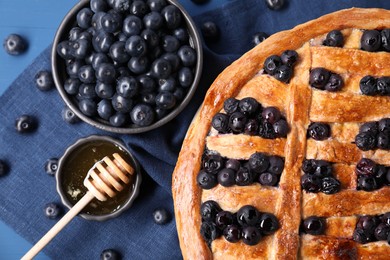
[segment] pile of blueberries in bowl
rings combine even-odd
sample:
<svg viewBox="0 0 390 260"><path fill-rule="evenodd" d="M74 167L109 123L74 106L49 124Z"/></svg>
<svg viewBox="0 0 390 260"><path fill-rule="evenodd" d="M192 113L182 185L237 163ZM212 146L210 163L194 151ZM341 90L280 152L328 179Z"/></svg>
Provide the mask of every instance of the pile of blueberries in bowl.
<svg viewBox="0 0 390 260"><path fill-rule="evenodd" d="M72 111L84 121L98 128L112 132L129 134L145 132L163 125L179 114L190 101L200 79L202 67L202 49L199 35L193 21L182 7L175 0L82 0L72 8L61 23L54 40L52 52L52 69L55 83L62 98Z"/></svg>

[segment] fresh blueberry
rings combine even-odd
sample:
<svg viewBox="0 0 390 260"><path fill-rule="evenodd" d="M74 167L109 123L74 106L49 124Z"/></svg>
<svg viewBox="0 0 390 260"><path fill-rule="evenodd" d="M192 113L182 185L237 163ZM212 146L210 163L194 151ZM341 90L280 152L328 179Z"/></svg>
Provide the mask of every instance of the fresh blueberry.
<svg viewBox="0 0 390 260"><path fill-rule="evenodd" d="M378 183L375 177L372 176L362 175L358 177L358 184L357 186L359 190L370 191L372 191L378 189Z"/></svg>
<svg viewBox="0 0 390 260"><path fill-rule="evenodd" d="M79 78L81 82L89 84L91 83L95 83L96 82L95 71L91 65L85 65L81 67L78 72L78 78Z"/></svg>
<svg viewBox="0 0 390 260"><path fill-rule="evenodd" d="M366 51L373 52L377 51L380 49L381 45L381 33L377 30L365 30L361 38L361 49Z"/></svg>
<svg viewBox="0 0 390 260"><path fill-rule="evenodd" d="M125 44L126 50L132 57L139 57L146 53L147 47L145 40L141 37L142 36L137 35L133 35L129 37Z"/></svg>
<svg viewBox="0 0 390 260"><path fill-rule="evenodd" d="M210 189L216 186L218 183L216 175L209 173L203 170L202 170L198 173L197 178L197 182L199 186L203 189Z"/></svg>
<svg viewBox="0 0 390 260"><path fill-rule="evenodd" d="M221 236L221 231L219 230L214 222L209 222L205 221L207 222L202 222L200 230L201 235L205 241L209 244L211 244L211 242Z"/></svg>
<svg viewBox="0 0 390 260"><path fill-rule="evenodd" d="M74 95L78 93L79 87L81 85L81 81L77 78L67 78L64 83L64 89L66 92L67 93L71 95Z"/></svg>
<svg viewBox="0 0 390 260"><path fill-rule="evenodd" d="M68 37L70 42L72 42L78 39L79 39L80 35L83 31L83 29L77 26L76 26L72 28L71 28L69 32L69 37Z"/></svg>
<svg viewBox="0 0 390 260"><path fill-rule="evenodd" d="M288 131L289 133L289 128L288 124L286 120L282 118L274 123L273 126L274 131L277 137L283 138L287 137Z"/></svg>
<svg viewBox="0 0 390 260"><path fill-rule="evenodd" d="M92 18L93 14L94 14L90 8L82 8L77 14L76 18L78 26L81 28L86 29L90 27L91 25Z"/></svg>
<svg viewBox="0 0 390 260"><path fill-rule="evenodd" d="M160 39L159 37L154 30L150 29L147 28L142 31L140 35L144 40L146 43L148 48L151 49L152 49L158 46L160 41Z"/></svg>
<svg viewBox="0 0 390 260"><path fill-rule="evenodd" d="M268 186L276 186L279 180L276 174L273 174L269 172L264 172L260 174L258 180L261 185Z"/></svg>
<svg viewBox="0 0 390 260"><path fill-rule="evenodd" d="M107 10L108 8L107 2L104 0L90 0L90 6L91 10L95 13L99 12L103 12Z"/></svg>
<svg viewBox="0 0 390 260"><path fill-rule="evenodd" d="M206 172L216 174L223 168L224 162L223 158L220 155L216 154L204 154L202 158L202 165L204 169Z"/></svg>
<svg viewBox="0 0 390 260"><path fill-rule="evenodd" d="M141 32L143 28L143 24L141 19L138 17L134 15L129 15L124 19L123 24L122 32L127 36L139 35Z"/></svg>
<svg viewBox="0 0 390 260"><path fill-rule="evenodd" d="M362 94L372 96L377 94L377 79L373 77L368 75L369 76L366 76L361 79L359 84Z"/></svg>
<svg viewBox="0 0 390 260"><path fill-rule="evenodd" d="M128 113L132 110L133 106L133 100L129 98L126 98L120 95L116 94L114 94L114 95L112 98L112 105L115 111L122 113Z"/></svg>
<svg viewBox="0 0 390 260"><path fill-rule="evenodd" d="M98 114L102 119L109 120L109 119L114 113L115 112L112 106L112 104L110 100L106 99L102 99L97 105L97 110Z"/></svg>
<svg viewBox="0 0 390 260"><path fill-rule="evenodd" d="M183 65L188 67L192 66L196 64L196 53L194 49L187 45L181 46L177 53Z"/></svg>
<svg viewBox="0 0 390 260"><path fill-rule="evenodd" d="M278 68L283 64L281 59L279 56L275 55L272 55L268 57L267 58L264 62L264 66L263 67L266 73L270 75L274 75L277 69Z"/></svg>
<svg viewBox="0 0 390 260"><path fill-rule="evenodd" d="M282 9L285 3L285 1L283 0L265 0L266 3L269 9L270 8L272 10L277 10Z"/></svg>
<svg viewBox="0 0 390 260"><path fill-rule="evenodd" d="M136 74L140 74L145 72L148 70L149 66L149 61L147 57L145 56L141 56L139 57L133 57L129 60L128 65L128 69L129 67L130 71Z"/></svg>
<svg viewBox="0 0 390 260"><path fill-rule="evenodd" d="M23 115L19 117L18 117L15 122L15 126L16 130L20 133L30 133L36 130L38 126L38 123L36 118L32 116L28 115Z"/></svg>
<svg viewBox="0 0 390 260"><path fill-rule="evenodd" d="M324 123L314 122L315 123L311 123L308 128L308 136L316 140L324 140L330 137L331 134L329 125Z"/></svg>
<svg viewBox="0 0 390 260"><path fill-rule="evenodd" d="M232 114L238 110L239 103L240 101L234 98L229 98L224 101L224 109L227 114L230 115Z"/></svg>
<svg viewBox="0 0 390 260"><path fill-rule="evenodd" d="M129 77L133 75L127 66L121 66L123 67L116 68L118 76L119 77Z"/></svg>
<svg viewBox="0 0 390 260"><path fill-rule="evenodd" d="M225 187L229 187L234 185L235 183L235 171L231 169L227 168L225 168L218 172L218 183L223 186Z"/></svg>
<svg viewBox="0 0 390 260"><path fill-rule="evenodd" d="M313 216L306 218L303 222L303 229L305 233L313 235L321 235L325 233L326 225L326 220L323 218L315 216Z"/></svg>
<svg viewBox="0 0 390 260"><path fill-rule="evenodd" d="M59 43L56 48L57 53L60 57L64 59L68 59L73 58L73 50L72 43L69 41L63 41ZM16 55L15 53L14 55Z"/></svg>
<svg viewBox="0 0 390 260"><path fill-rule="evenodd" d="M192 70L191 69L187 67L182 67L178 72L178 76L177 74L178 79L178 83L179 82L181 86L186 87L190 87L193 82L194 78L194 74Z"/></svg>
<svg viewBox="0 0 390 260"><path fill-rule="evenodd" d="M381 32L381 43L382 47L384 50L389 52L390 50L390 29L383 29Z"/></svg>
<svg viewBox="0 0 390 260"><path fill-rule="evenodd" d="M310 71L310 76L309 83L311 87L316 88L322 90L324 89L326 84L328 83L330 76L331 73L327 70L323 68L315 68Z"/></svg>
<svg viewBox="0 0 390 260"><path fill-rule="evenodd" d="M168 29L171 30L178 28L181 25L182 21L182 16L180 11L176 6L172 5L168 5L161 10L161 14L164 19L165 24Z"/></svg>
<svg viewBox="0 0 390 260"><path fill-rule="evenodd" d="M112 8L119 13L124 13L129 11L131 2L130 0L114 0L113 3Z"/></svg>
<svg viewBox="0 0 390 260"><path fill-rule="evenodd" d="M156 100L156 93L152 92L153 93L148 93L142 94L140 98L143 103L148 104L153 106L154 104L155 106ZM161 108L160 106L159 108Z"/></svg>
<svg viewBox="0 0 390 260"><path fill-rule="evenodd" d="M58 159L56 158L52 158L48 160L47 160L45 164L45 172L50 175L55 175L57 171L58 167Z"/></svg>
<svg viewBox="0 0 390 260"><path fill-rule="evenodd" d="M174 107L176 104L176 99L175 97L172 93L165 91L158 93L156 97L156 106L160 108L166 109L170 109Z"/></svg>
<svg viewBox="0 0 390 260"><path fill-rule="evenodd" d="M256 152L249 157L248 163L250 170L256 173L261 173L265 172L268 168L270 164L269 157L264 154L265 153Z"/></svg>
<svg viewBox="0 0 390 260"><path fill-rule="evenodd" d="M229 116L229 128L235 133L241 133L244 131L246 122L247 122L247 118L243 113L239 112L235 112Z"/></svg>
<svg viewBox="0 0 390 260"><path fill-rule="evenodd" d="M101 82L110 84L114 82L116 78L116 70L113 64L109 63L101 63L96 67L95 74L97 80Z"/></svg>
<svg viewBox="0 0 390 260"><path fill-rule="evenodd" d="M176 85L177 83L175 79L171 77L170 77L166 79L159 79L158 82L158 89L159 91L163 91L174 92L176 89Z"/></svg>
<svg viewBox="0 0 390 260"><path fill-rule="evenodd" d="M116 250L114 249L106 249L102 251L100 255L100 260L121 260L122 258L121 254Z"/></svg>
<svg viewBox="0 0 390 260"><path fill-rule="evenodd" d="M293 72L292 68L289 66L283 64L277 68L276 69L273 75L276 79L282 82L287 83L289 82L292 76Z"/></svg>
<svg viewBox="0 0 390 260"><path fill-rule="evenodd" d="M139 126L147 126L152 124L154 120L155 116L153 109L151 106L144 104L136 104L130 113L131 119L133 123Z"/></svg>
<svg viewBox="0 0 390 260"><path fill-rule="evenodd" d="M322 186L321 179L315 175L308 174L304 174L301 178L301 188L307 192L311 192L316 193L320 191Z"/></svg>
<svg viewBox="0 0 390 260"><path fill-rule="evenodd" d="M120 41L116 41L118 42L113 43L110 48L109 51L110 56L112 60L117 62L120 63L126 63L130 59L130 55L127 52L125 47L125 43Z"/></svg>
<svg viewBox="0 0 390 260"><path fill-rule="evenodd" d="M102 52L107 53L109 50L111 46L115 41L115 39L113 35L112 34L102 30L99 30L94 36L92 40L92 44L96 52Z"/></svg>
<svg viewBox="0 0 390 260"><path fill-rule="evenodd" d="M260 108L261 110L261 106L257 100L251 97L247 97L240 100L238 106L241 112L246 115L252 115L257 112Z"/></svg>
<svg viewBox="0 0 390 260"><path fill-rule="evenodd" d="M256 245L261 240L262 236L262 235L258 228L257 228L253 226L244 226L242 229L242 242L248 245Z"/></svg>
<svg viewBox="0 0 390 260"><path fill-rule="evenodd" d="M96 114L97 110L97 105L95 101L91 99L83 99L78 102L79 109L80 111L87 116L93 116Z"/></svg>
<svg viewBox="0 0 390 260"><path fill-rule="evenodd" d="M59 217L62 213L62 209L58 204L54 203L47 203L44 208L45 216L50 219L55 219Z"/></svg>
<svg viewBox="0 0 390 260"><path fill-rule="evenodd" d="M23 53L27 48L27 43L23 37L17 34L9 34L5 39L3 43L3 46L6 52L11 55L19 55Z"/></svg>
<svg viewBox="0 0 390 260"><path fill-rule="evenodd" d="M216 217L217 213L221 211L221 209L217 202L216 202L212 200L205 201L207 202L202 203L200 210L201 216L203 221L210 222L214 222Z"/></svg>
<svg viewBox="0 0 390 260"><path fill-rule="evenodd" d="M298 58L298 53L294 50L285 50L281 55L280 57L282 61L282 63L286 65L291 67L292 66L297 62Z"/></svg>
<svg viewBox="0 0 390 260"><path fill-rule="evenodd" d="M281 116L280 110L276 107L266 107L262 112L262 117L265 121L271 123L269 124L273 124L276 122L280 120Z"/></svg>
<svg viewBox="0 0 390 260"><path fill-rule="evenodd" d="M153 61L154 60L158 58L162 55L163 51L162 47L158 46L148 51L147 56L149 59Z"/></svg>
<svg viewBox="0 0 390 260"><path fill-rule="evenodd" d="M145 1L138 0L134 0L136 1L133 1L130 7L130 13L134 15L139 17L143 17L145 15L149 12L149 8Z"/></svg>
<svg viewBox="0 0 390 260"><path fill-rule="evenodd" d="M173 94L175 97L177 101L179 101L183 100L184 96L185 96L185 92L183 88L182 87L178 87L174 90Z"/></svg>
<svg viewBox="0 0 390 260"><path fill-rule="evenodd" d="M251 185L254 181L255 177L253 172L251 171L246 167L242 167L236 172L235 181L238 186L246 186Z"/></svg>
<svg viewBox="0 0 390 260"><path fill-rule="evenodd" d="M54 81L52 75L50 71L42 70L43 71L39 71L35 76L35 82L38 89L42 91L47 91L53 88L54 86Z"/></svg>
<svg viewBox="0 0 390 260"><path fill-rule="evenodd" d="M6 162L6 161L0 159L0 177L2 176L6 176L4 175L8 174L9 170L9 167L7 163Z"/></svg>
<svg viewBox="0 0 390 260"><path fill-rule="evenodd" d="M270 213L262 213L257 225L260 230L262 234L268 235L272 234L277 230L279 229L279 222L275 215L274 215Z"/></svg>
<svg viewBox="0 0 390 260"><path fill-rule="evenodd" d="M80 122L80 120L78 116L67 106L64 106L61 113L62 119L66 122L70 124L74 124Z"/></svg>
<svg viewBox="0 0 390 260"><path fill-rule="evenodd" d="M162 38L162 46L164 51L169 53L173 53L177 51L180 47L180 43L178 39L175 37L171 35L164 35Z"/></svg>
<svg viewBox="0 0 390 260"><path fill-rule="evenodd" d="M332 92L334 92L338 91L344 86L344 82L342 78L339 74L332 73L330 76L328 81L325 86L325 90Z"/></svg>
<svg viewBox="0 0 390 260"><path fill-rule="evenodd" d="M80 85L78 93L76 97L79 99L94 99L97 95L95 91L95 85L93 84L84 84L84 83Z"/></svg>
<svg viewBox="0 0 390 260"><path fill-rule="evenodd" d="M258 45L259 44L269 37L269 35L264 32L258 32L254 34L252 38L252 41L254 45Z"/></svg>
<svg viewBox="0 0 390 260"><path fill-rule="evenodd" d="M341 183L336 179L332 177L324 177L322 180L322 186L321 191L326 194L333 194L339 192L341 187Z"/></svg>
<svg viewBox="0 0 390 260"><path fill-rule="evenodd" d="M143 19L144 26L147 28L157 31L163 26L164 20L162 16L159 12L153 11L144 16Z"/></svg>
<svg viewBox="0 0 390 260"><path fill-rule="evenodd" d="M167 4L166 0L147 0L147 3L151 11L153 11L160 12Z"/></svg>
<svg viewBox="0 0 390 260"><path fill-rule="evenodd" d="M188 42L190 37L188 32L186 28L182 27L180 27L178 28L173 31L173 35L182 43L186 43Z"/></svg>
<svg viewBox="0 0 390 260"><path fill-rule="evenodd" d="M342 47L344 43L344 37L340 30L333 30L328 33L323 43L323 45L327 46L336 47Z"/></svg>
<svg viewBox="0 0 390 260"><path fill-rule="evenodd" d="M213 42L217 41L220 37L220 32L219 28L215 23L211 21L206 21L208 22L204 22L201 26L201 32L203 36L206 41Z"/></svg>
<svg viewBox="0 0 390 260"><path fill-rule="evenodd" d="M105 63L110 63L111 61L107 54L103 53L93 53L92 58L91 64L94 69L96 70L99 65Z"/></svg>
<svg viewBox="0 0 390 260"><path fill-rule="evenodd" d="M114 95L115 91L115 89L112 84L105 83L98 81L95 86L95 92L99 98L105 99L110 98Z"/></svg>
<svg viewBox="0 0 390 260"><path fill-rule="evenodd" d="M377 90L379 94L384 95L389 95L390 93L390 77L379 77L377 80Z"/></svg>
<svg viewBox="0 0 390 260"><path fill-rule="evenodd" d="M237 215L237 220L240 225L244 227L245 226L253 226L257 224L259 220L261 215L259 211L254 207L250 205L245 205L238 210Z"/></svg>
<svg viewBox="0 0 390 260"><path fill-rule="evenodd" d="M109 118L109 121L112 126L119 127L123 126L128 124L130 120L129 118L129 114L128 113L124 113L118 112L114 114Z"/></svg>
<svg viewBox="0 0 390 260"><path fill-rule="evenodd" d="M135 96L137 94L139 87L139 85L137 81L134 77L122 77L118 79L116 87L116 90L118 94L126 98L130 98Z"/></svg>
<svg viewBox="0 0 390 260"><path fill-rule="evenodd" d="M156 224L162 225L166 224L171 220L169 212L165 209L163 208L159 208L153 211L153 219Z"/></svg>
<svg viewBox="0 0 390 260"><path fill-rule="evenodd" d="M267 171L273 174L277 175L281 175L282 171L283 173L284 166L284 162L283 158L282 158L278 156L269 156L269 166L267 169Z"/></svg>
<svg viewBox="0 0 390 260"><path fill-rule="evenodd" d="M241 228L234 224L230 225L228 225L223 231L223 235L226 240L232 243L234 243L238 242L241 238Z"/></svg>
<svg viewBox="0 0 390 260"><path fill-rule="evenodd" d="M138 77L137 80L139 84L139 92L142 94L148 93L155 92L156 88L156 83L154 79L146 75L142 75Z"/></svg>
<svg viewBox="0 0 390 260"><path fill-rule="evenodd" d="M355 139L355 143L357 147L361 150L365 151L372 150L376 148L377 142L375 135L369 132L363 132L356 135Z"/></svg>
<svg viewBox="0 0 390 260"><path fill-rule="evenodd" d="M155 78L160 79L166 79L171 75L172 71L171 64L167 60L160 58L154 61L151 66L151 73Z"/></svg>

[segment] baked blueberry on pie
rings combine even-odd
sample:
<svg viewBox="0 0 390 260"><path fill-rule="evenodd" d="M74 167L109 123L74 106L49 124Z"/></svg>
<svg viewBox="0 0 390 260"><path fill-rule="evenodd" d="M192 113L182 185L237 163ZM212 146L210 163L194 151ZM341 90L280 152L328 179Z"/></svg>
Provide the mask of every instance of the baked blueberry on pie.
<svg viewBox="0 0 390 260"><path fill-rule="evenodd" d="M223 71L211 86L186 135L174 173L172 185L178 234L184 259L389 259L390 253L390 11L379 9L360 9L354 8L333 13L269 37Z"/></svg>

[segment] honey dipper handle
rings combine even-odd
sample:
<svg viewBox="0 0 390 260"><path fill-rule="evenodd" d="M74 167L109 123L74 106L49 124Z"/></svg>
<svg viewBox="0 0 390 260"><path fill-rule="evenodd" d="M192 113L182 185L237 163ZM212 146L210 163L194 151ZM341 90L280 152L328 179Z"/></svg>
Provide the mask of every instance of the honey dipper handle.
<svg viewBox="0 0 390 260"><path fill-rule="evenodd" d="M36 256L62 229L89 203L94 197L89 191L61 218L36 244L20 259L25 260L29 260Z"/></svg>

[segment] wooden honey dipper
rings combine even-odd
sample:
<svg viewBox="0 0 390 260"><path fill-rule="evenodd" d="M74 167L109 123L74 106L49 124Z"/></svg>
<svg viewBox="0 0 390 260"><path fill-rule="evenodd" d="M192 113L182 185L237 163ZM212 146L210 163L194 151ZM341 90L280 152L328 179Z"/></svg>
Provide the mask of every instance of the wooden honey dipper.
<svg viewBox="0 0 390 260"><path fill-rule="evenodd" d="M31 259L37 255L71 220L93 199L96 198L101 201L107 201L107 196L113 197L124 188L123 184L129 184L130 180L129 175L134 175L134 169L117 153L113 153L113 160L107 156L95 163L89 171L83 183L88 190L86 194L41 238L21 259L24 260Z"/></svg>

